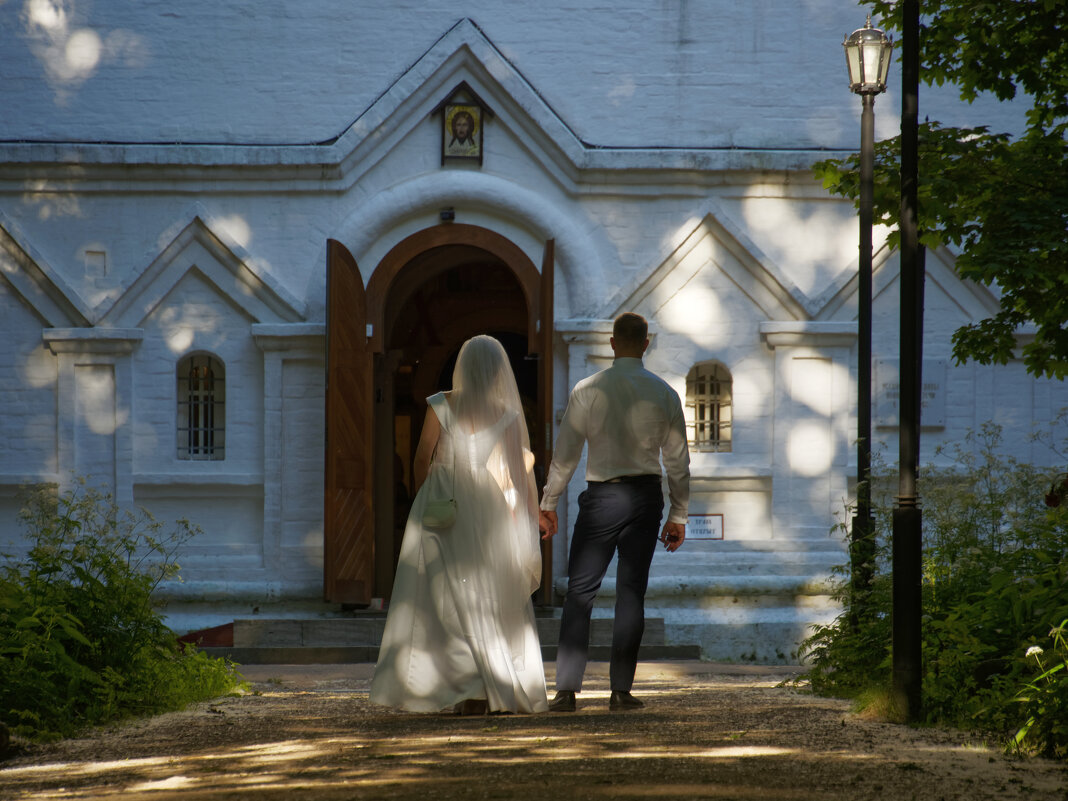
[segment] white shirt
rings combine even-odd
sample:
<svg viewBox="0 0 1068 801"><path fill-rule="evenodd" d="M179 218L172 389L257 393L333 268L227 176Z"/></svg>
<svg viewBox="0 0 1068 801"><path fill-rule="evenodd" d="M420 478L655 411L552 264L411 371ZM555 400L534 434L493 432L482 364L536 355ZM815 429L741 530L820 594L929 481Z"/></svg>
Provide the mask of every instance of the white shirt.
<svg viewBox="0 0 1068 801"><path fill-rule="evenodd" d="M603 481L622 476L653 474L661 475L661 455L667 473L670 505L668 521L686 524L689 496L689 458L684 417L679 396L666 382L644 368L640 358L617 357L612 366L579 382L570 393L540 506L543 510L554 511L580 460L584 443L589 442L586 481Z"/></svg>

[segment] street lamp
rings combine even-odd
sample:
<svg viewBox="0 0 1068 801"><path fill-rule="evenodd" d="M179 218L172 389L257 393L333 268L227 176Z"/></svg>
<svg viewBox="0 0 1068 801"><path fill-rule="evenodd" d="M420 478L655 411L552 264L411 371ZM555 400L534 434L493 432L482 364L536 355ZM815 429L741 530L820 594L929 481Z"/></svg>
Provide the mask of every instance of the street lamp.
<svg viewBox="0 0 1068 801"><path fill-rule="evenodd" d="M852 522L850 549L851 581L855 599L865 597L870 590L873 572L874 550L870 484L871 437L872 243L874 140L874 96L885 91L893 43L881 30L872 27L869 13L865 26L853 32L843 42L849 73L851 90L862 97L859 215L858 311L858 424L857 447L857 510ZM855 603L852 624L858 623Z"/></svg>
<svg viewBox="0 0 1068 801"><path fill-rule="evenodd" d="M843 41L850 77L850 89L855 93L863 95L875 95L885 91L887 84L887 77L893 45L892 41L880 30L872 27L869 13L864 27L855 31Z"/></svg>

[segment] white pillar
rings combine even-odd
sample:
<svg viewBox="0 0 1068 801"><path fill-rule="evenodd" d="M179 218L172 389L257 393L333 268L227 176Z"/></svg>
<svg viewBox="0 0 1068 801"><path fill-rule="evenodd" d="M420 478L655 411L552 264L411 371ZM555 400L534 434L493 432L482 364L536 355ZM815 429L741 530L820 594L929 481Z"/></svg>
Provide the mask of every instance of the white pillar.
<svg viewBox="0 0 1068 801"><path fill-rule="evenodd" d="M43 341L58 358L57 406L58 424L57 449L57 469L61 491L69 489L75 478L86 478L90 485L113 492L116 502L124 505L133 503L132 459L133 455L133 371L130 357L143 338L142 329L75 328L63 329L52 328L43 330Z"/></svg>
<svg viewBox="0 0 1068 801"><path fill-rule="evenodd" d="M264 461L263 555L268 584L279 586L283 594L314 594L321 590L322 565L323 474L325 439L325 325L299 323L295 324L252 324L252 334L264 357Z"/></svg>
<svg viewBox="0 0 1068 801"><path fill-rule="evenodd" d="M849 471L856 445L856 370L851 368L851 353L858 333L854 323L800 321L796 322L768 322L760 324L761 337L775 352L772 477L772 535L774 539L826 540L836 514L841 513L850 492Z"/></svg>

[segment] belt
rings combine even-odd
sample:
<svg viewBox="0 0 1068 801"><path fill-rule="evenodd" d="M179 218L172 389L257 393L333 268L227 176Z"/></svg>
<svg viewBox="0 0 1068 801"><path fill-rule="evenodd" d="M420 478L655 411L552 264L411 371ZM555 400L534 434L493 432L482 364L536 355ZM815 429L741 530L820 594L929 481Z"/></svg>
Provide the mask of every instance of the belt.
<svg viewBox="0 0 1068 801"><path fill-rule="evenodd" d="M641 475L627 475L615 477L601 482L591 481L587 483L592 485L611 484L660 484L662 477L658 474L643 474Z"/></svg>

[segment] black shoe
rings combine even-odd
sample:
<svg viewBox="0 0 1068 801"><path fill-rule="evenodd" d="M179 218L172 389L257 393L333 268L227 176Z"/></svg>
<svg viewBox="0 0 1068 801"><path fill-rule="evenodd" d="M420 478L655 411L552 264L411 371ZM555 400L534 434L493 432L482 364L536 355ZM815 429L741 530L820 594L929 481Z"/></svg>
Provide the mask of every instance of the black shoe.
<svg viewBox="0 0 1068 801"><path fill-rule="evenodd" d="M574 691L559 691L554 698L549 704L549 710L553 712L572 712L576 710L576 695Z"/></svg>
<svg viewBox="0 0 1068 801"><path fill-rule="evenodd" d="M618 691L612 691L610 696L609 707L611 711L623 711L639 709L645 706L643 702L633 696L630 692Z"/></svg>

